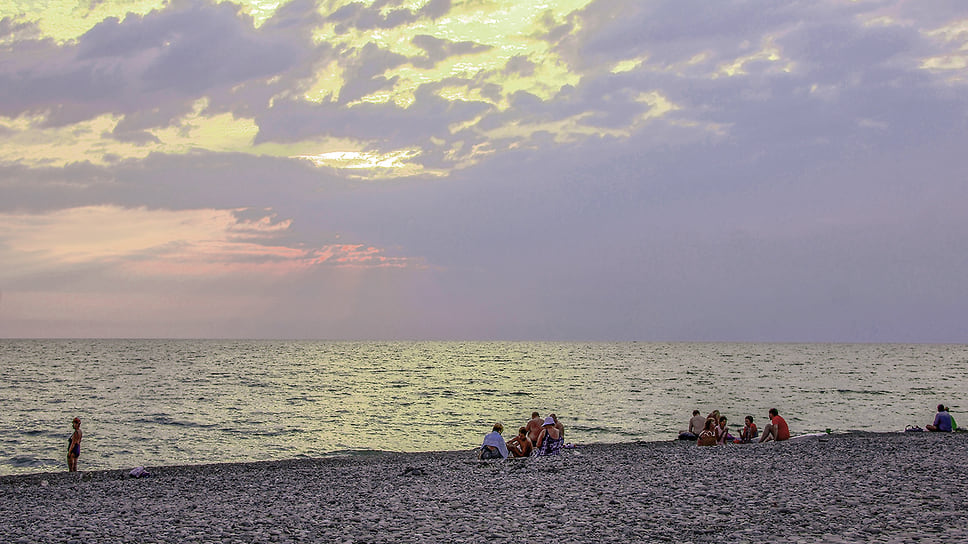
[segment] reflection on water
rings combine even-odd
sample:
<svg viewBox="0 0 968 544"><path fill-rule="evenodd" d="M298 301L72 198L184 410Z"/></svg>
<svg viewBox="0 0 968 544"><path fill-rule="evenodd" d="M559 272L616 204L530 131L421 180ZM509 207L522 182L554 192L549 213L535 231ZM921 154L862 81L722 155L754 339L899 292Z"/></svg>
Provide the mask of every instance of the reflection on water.
<svg viewBox="0 0 968 544"><path fill-rule="evenodd" d="M503 421L509 437L535 409L543 415L556 411L567 427L566 440L579 443L669 439L683 426L694 407L706 412L719 408L737 426L748 413L761 423L770 407L778 407L796 433L825 430L900 430L909 424L929 423L937 402L948 402L957 416L968 382L968 347L933 345L705 344L662 343L172 341L157 340L1 340L0 357L0 474L63 469L70 418L82 416L85 438L80 462L82 469L115 468L139 465L259 460L321 455L350 450L446 450L474 448L494 421Z"/></svg>

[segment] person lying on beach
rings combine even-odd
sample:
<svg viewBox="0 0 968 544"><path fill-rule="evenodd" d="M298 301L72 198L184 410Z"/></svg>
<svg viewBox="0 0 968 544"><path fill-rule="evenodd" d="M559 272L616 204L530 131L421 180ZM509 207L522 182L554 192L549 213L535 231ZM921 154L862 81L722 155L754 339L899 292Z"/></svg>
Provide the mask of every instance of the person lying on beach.
<svg viewBox="0 0 968 544"><path fill-rule="evenodd" d="M939 404L937 407L937 413L933 423L926 426L926 430L933 432L952 432L953 428L952 423L952 419L945 405Z"/></svg>
<svg viewBox="0 0 968 544"><path fill-rule="evenodd" d="M538 412L532 412L531 419L527 422L525 426L527 430L528 436L532 443L536 445L543 426L543 421Z"/></svg>
<svg viewBox="0 0 968 544"><path fill-rule="evenodd" d="M776 408L771 408L768 413L770 421L766 426L759 441L760 443L772 440L779 441L788 440L790 437L790 432L786 421L780 416Z"/></svg>
<svg viewBox="0 0 968 544"><path fill-rule="evenodd" d="M535 455L539 456L554 455L559 455L564 444L564 440L559 430L555 425L554 419L550 416L544 419L542 430L535 445Z"/></svg>
<svg viewBox="0 0 968 544"><path fill-rule="evenodd" d="M705 421L704 428L697 437L697 446L712 446L716 445L715 419L707 418Z"/></svg>
<svg viewBox="0 0 968 544"><path fill-rule="evenodd" d="M492 431L486 435L480 450L479 459L507 459L509 454L507 446L501 434L503 431L503 425L497 422L493 427Z"/></svg>
<svg viewBox="0 0 968 544"><path fill-rule="evenodd" d="M534 449L534 446L528 435L526 427L521 427L518 432L518 435L507 442L507 446L512 456L517 457L529 457Z"/></svg>
<svg viewBox="0 0 968 544"><path fill-rule="evenodd" d="M77 471L77 462L80 452L80 445L82 438L82 433L80 428L81 420L77 417L75 417L72 422L74 430L69 440L67 459L69 471L73 472Z"/></svg>
<svg viewBox="0 0 968 544"><path fill-rule="evenodd" d="M733 442L735 443L742 444L751 443L754 439L758 437L758 431L756 426L753 421L753 417L749 415L745 417L745 424L743 429L742 429L740 437Z"/></svg>

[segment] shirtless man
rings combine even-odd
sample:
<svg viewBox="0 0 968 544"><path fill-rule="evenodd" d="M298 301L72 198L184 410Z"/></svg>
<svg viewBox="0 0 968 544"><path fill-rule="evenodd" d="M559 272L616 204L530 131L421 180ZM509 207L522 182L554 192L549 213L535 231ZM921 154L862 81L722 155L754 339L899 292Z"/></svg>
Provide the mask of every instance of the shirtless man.
<svg viewBox="0 0 968 544"><path fill-rule="evenodd" d="M541 419L538 412L532 412L531 419L527 423L525 427L529 438L533 444L537 440L543 425L543 419Z"/></svg>
<svg viewBox="0 0 968 544"><path fill-rule="evenodd" d="M533 444L528 436L526 427L521 427L519 430L518 435L507 442L508 449L513 457L528 457L531 455L533 448Z"/></svg>
<svg viewBox="0 0 968 544"><path fill-rule="evenodd" d="M702 416L699 410L693 410L693 417L689 421L687 432L691 433L697 437L701 433L704 428L706 418Z"/></svg>

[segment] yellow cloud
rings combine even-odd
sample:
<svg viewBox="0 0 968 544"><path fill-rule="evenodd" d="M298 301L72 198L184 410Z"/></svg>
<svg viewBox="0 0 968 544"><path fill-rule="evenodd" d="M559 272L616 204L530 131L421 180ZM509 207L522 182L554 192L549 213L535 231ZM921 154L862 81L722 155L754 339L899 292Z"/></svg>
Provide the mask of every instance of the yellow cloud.
<svg viewBox="0 0 968 544"><path fill-rule="evenodd" d="M547 133L553 135L555 142L562 143L574 141L582 137L593 136L604 136L627 137L647 123L679 108L658 91L652 91L638 95L636 101L649 104L650 108L627 125L619 128L606 128L595 125L592 121L593 113L587 112L574 115L568 118L553 121L532 123L518 122L485 132L488 137L497 139L510 138L526 140L538 133Z"/></svg>
<svg viewBox="0 0 968 544"><path fill-rule="evenodd" d="M0 19L5 17L20 18L35 22L43 35L61 42L76 39L104 20L111 17L123 19L129 14L145 15L154 10L163 9L171 0L107 0L99 3L89 0L6 0L0 3ZM242 11L251 16L257 25L263 23L281 6L289 0L239 0L231 2L242 7Z"/></svg>
<svg viewBox="0 0 968 544"><path fill-rule="evenodd" d="M769 37L764 40L762 47L757 51L753 53L739 57L728 63L724 63L719 66L717 74L714 74L714 77L721 75L730 76L744 75L747 73L745 67L748 63L759 61L765 61L776 62L782 60L782 55L779 48L775 43L773 37ZM787 65L781 69L785 71L790 71L791 66Z"/></svg>
<svg viewBox="0 0 968 544"><path fill-rule="evenodd" d="M464 78L474 83L466 85L455 83L438 90L439 97L451 101L482 101L498 109L510 108L509 97L520 90L548 100L567 85L577 85L580 79L540 36L578 10L589 4L592 0L454 0L450 12L434 21L419 20L390 29L337 29L337 24L326 22L316 30L315 39L331 43L337 50L352 51L372 42L389 51L410 57L424 57L425 51L412 43L412 36L424 34L452 42L472 42L480 46L465 54L443 58L433 68L406 63L380 74L396 81L395 86L363 97L359 102L390 102L405 108L412 104L419 86L448 78ZM0 137L0 161L19 161L28 165L63 166L80 160L103 166L119 159L143 158L152 153L177 154L200 150L310 159L316 165L343 169L356 177L377 178L426 173L415 161L418 151L411 149L373 150L373 142L318 137L295 143L254 143L259 130L253 118L203 114L208 100L200 99L192 112L174 126L147 131L158 140L139 143L117 141L109 135L123 118L112 113L64 127L39 128L43 117L0 118L0 123L11 129ZM124 17L127 13L142 14L166 7L166 0L121 0L98 2L79 0L72 2L29 2L3 3L0 14L15 14L37 22L43 34L59 40L73 40L107 17ZM336 101L344 83L344 67L335 61L320 69L300 90L285 91L312 102ZM540 130L564 130L564 138L601 132L584 124L578 116L552 124L508 126L503 132L525 134ZM285 2L274 0L246 0L240 5L260 25ZM413 0L383 8L383 12L404 7L417 11L430 0ZM319 9L324 16L352 1L325 1ZM509 59L525 57L524 68L505 73ZM498 95L481 93L482 84L500 90ZM463 151L479 157L481 148ZM477 119L460 127L471 129Z"/></svg>
<svg viewBox="0 0 968 544"><path fill-rule="evenodd" d="M922 60L921 67L925 69L949 73L952 80L961 81L968 79L968 74L961 73L968 69L968 19L963 19L924 33L927 36L941 43L955 45L957 49L947 54L929 57Z"/></svg>

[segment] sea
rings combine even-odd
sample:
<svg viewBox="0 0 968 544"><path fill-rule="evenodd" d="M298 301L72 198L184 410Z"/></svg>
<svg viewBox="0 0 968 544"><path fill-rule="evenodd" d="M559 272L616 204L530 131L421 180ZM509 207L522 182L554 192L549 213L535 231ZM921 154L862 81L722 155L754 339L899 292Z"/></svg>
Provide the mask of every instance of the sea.
<svg viewBox="0 0 968 544"><path fill-rule="evenodd" d="M938 402L948 405L956 419L968 421L961 411L968 396L968 345L721 343L460 342L363 342L244 340L0 339L0 475L64 471L72 418L81 417L83 438L79 469L89 470L372 454L376 452L467 450L469 457L495 422L502 422L508 439L537 411L544 417L554 412L565 426L565 442L576 444L674 440L696 408L704 415L718 409L737 430L749 414L762 429L770 408L778 408L795 434L856 431L894 432L931 423Z"/></svg>

